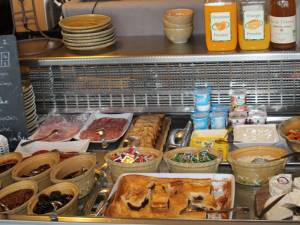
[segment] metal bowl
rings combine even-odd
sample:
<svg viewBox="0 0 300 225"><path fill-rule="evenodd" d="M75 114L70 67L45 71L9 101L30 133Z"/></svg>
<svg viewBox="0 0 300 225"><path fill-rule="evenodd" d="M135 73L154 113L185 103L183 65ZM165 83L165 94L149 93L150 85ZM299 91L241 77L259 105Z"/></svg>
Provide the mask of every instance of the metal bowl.
<svg viewBox="0 0 300 225"><path fill-rule="evenodd" d="M296 116L282 122L279 126L278 131L281 137L282 137L287 140L286 141L286 142L290 149L296 152L299 152L300 150L300 142L296 140L292 140L288 138L288 134L289 130L299 130L300 128L300 116ZM298 159L300 159L299 156Z"/></svg>

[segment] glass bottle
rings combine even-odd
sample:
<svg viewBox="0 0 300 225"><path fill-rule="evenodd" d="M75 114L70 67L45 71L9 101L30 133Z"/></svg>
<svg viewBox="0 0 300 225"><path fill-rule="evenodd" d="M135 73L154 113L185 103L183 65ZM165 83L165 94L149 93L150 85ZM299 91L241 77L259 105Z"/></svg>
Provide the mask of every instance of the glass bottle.
<svg viewBox="0 0 300 225"><path fill-rule="evenodd" d="M239 45L242 50L255 50L268 49L270 42L270 34L269 11L269 4L270 4L268 0L239 0L238 9L238 35Z"/></svg>
<svg viewBox="0 0 300 225"><path fill-rule="evenodd" d="M296 13L296 34L297 32L296 36L297 40L296 42L298 47L300 48L300 1L298 1L300 0L296 1L296 8L297 6Z"/></svg>
<svg viewBox="0 0 300 225"><path fill-rule="evenodd" d="M205 26L205 30L206 46L209 51L227 51L236 49L237 43L237 14L236 16L237 5L236 0L204 0L204 8Z"/></svg>
<svg viewBox="0 0 300 225"><path fill-rule="evenodd" d="M271 34L271 47L283 49L294 47L296 44L296 7L295 0L271 0L270 5L270 12Z"/></svg>

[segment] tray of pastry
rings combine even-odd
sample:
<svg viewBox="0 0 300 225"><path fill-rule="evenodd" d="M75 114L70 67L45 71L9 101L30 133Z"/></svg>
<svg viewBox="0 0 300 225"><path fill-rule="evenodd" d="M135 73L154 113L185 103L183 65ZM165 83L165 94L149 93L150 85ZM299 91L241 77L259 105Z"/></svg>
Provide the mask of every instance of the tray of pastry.
<svg viewBox="0 0 300 225"><path fill-rule="evenodd" d="M194 219L232 219L232 212L213 213L199 212L192 212L178 213L188 205L196 205L203 208L219 210L220 209L233 207L234 203L235 189L235 183L234 176L230 174L191 174L171 173L141 173L139 174L125 174L121 175L115 184L110 194L110 202L103 215L106 217L123 217L146 218L171 218Z"/></svg>
<svg viewBox="0 0 300 225"><path fill-rule="evenodd" d="M131 136L135 136L139 139L134 143L138 147L147 147L156 149L163 152L163 147L166 141L171 122L171 118L165 116L165 114L149 114L145 115L141 115L133 119L118 148L123 148L124 141Z"/></svg>

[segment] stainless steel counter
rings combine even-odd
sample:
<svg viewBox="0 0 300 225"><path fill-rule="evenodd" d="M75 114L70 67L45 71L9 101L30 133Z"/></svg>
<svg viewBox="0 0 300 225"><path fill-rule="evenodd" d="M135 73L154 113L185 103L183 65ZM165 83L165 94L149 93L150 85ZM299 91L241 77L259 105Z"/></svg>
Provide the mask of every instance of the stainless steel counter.
<svg viewBox="0 0 300 225"><path fill-rule="evenodd" d="M228 221L224 220L220 221L214 220L201 220L201 224L207 225L218 224L232 224L232 223L249 225L254 223L258 225L268 223L275 224L292 223L298 223L291 221L254 221L254 202L255 194L260 187L256 187L241 185L236 183L235 186L236 189L235 194L235 206L250 207L250 213L237 212L233 214L233 220ZM200 220L184 220L162 219L135 219L129 218L125 219L117 218L97 218L93 217L97 209L101 207L105 199L101 198L95 204L89 217L59 217L59 222L65 222L62 224L72 224L79 222L83 224L88 223L117 224L167 224L178 225L184 223L188 223L189 225L198 224ZM43 216L24 216L10 215L5 219L0 221L1 223L10 224L21 224L32 223L28 220L40 221L38 222L32 222L35 224L45 224L41 221L50 221L49 217ZM104 158L105 153L118 147L120 143L120 140L109 145L108 149L102 149L100 144L90 143L88 152L89 151L97 153L98 169L105 163ZM172 122L170 129L172 130L178 128L184 128L190 116L177 116L171 115L173 123ZM299 175L300 169L300 161L295 158L291 158L286 167L285 172ZM103 196L104 192L106 198L114 184L111 178L109 169L106 171L107 175L107 179L100 195ZM219 170L220 173L232 173L229 163L221 163ZM280 140L276 145L276 147L284 148L291 151L287 146L284 139L280 138ZM269 117L268 123L273 122L278 124L282 119L286 119L286 117ZM159 167L161 173L168 173L167 167L164 161L162 161ZM86 200L80 202L82 209L87 201ZM55 222L47 222L46 224L51 224ZM234 149L232 145L230 151ZM4 215L2 218L6 218Z"/></svg>

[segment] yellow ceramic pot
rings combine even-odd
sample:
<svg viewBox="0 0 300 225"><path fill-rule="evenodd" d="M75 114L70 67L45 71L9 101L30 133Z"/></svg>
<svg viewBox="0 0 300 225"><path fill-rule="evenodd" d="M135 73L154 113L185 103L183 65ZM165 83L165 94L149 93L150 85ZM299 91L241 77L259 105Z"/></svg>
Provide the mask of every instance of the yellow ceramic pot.
<svg viewBox="0 0 300 225"><path fill-rule="evenodd" d="M50 173L53 168L56 164L58 164L60 158L59 153L55 152L47 152L49 153L45 153L31 157L28 159L15 166L12 171L12 177L15 182L27 180L33 180L37 182L39 189L39 191L41 191L48 187L52 185L52 183L50 179ZM47 170L40 174L30 177L21 177L22 175L30 173L33 170L44 164L49 164L51 168Z"/></svg>

